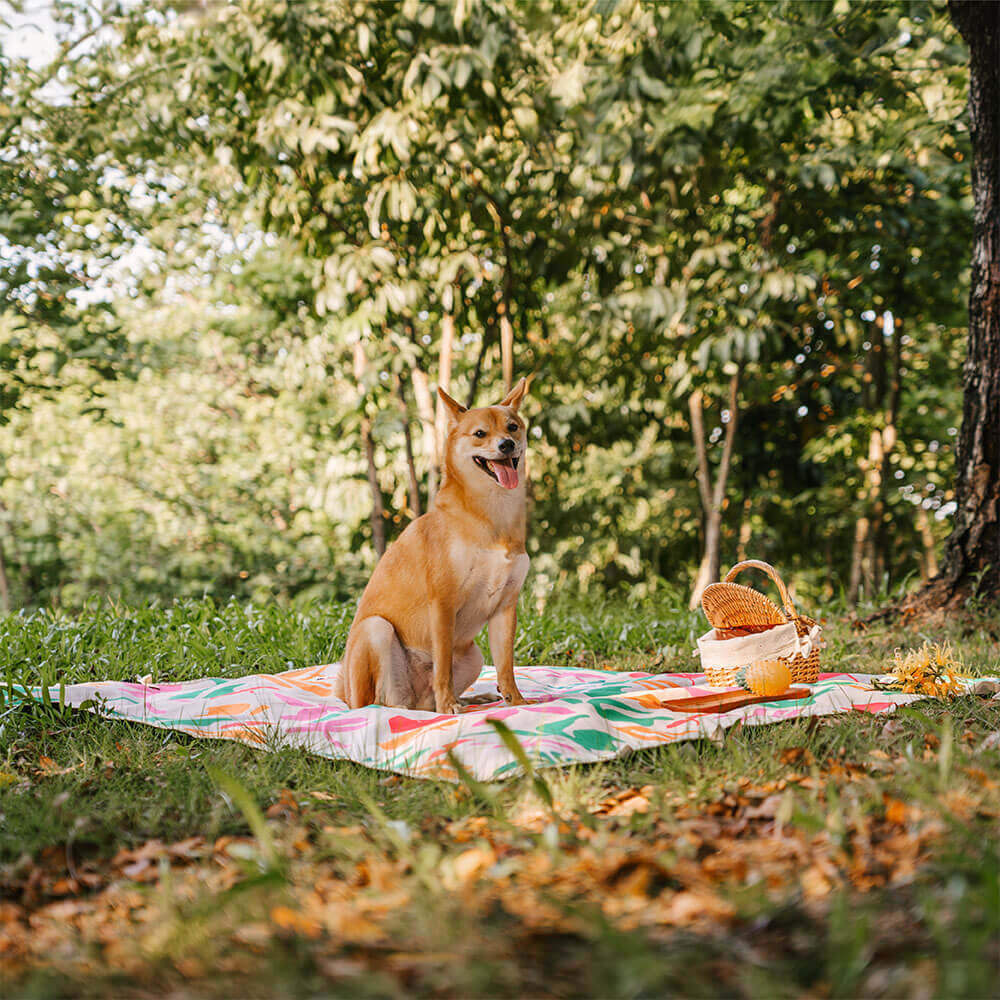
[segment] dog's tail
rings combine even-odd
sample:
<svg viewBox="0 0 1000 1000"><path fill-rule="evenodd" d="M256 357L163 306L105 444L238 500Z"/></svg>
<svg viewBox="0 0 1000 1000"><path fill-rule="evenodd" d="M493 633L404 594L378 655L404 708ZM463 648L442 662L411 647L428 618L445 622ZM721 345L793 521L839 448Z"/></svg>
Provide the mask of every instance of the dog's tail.
<svg viewBox="0 0 1000 1000"><path fill-rule="evenodd" d="M371 662L372 652L368 643L349 642L343 658L343 664L335 693L352 708L358 708L375 703L375 680Z"/></svg>

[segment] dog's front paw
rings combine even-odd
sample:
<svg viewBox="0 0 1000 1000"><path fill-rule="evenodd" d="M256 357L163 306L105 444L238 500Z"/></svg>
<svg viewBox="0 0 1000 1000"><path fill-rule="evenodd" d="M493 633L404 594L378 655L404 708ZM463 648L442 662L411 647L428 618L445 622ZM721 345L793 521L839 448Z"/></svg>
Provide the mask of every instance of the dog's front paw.
<svg viewBox="0 0 1000 1000"><path fill-rule="evenodd" d="M456 715L461 713L461 706L458 700L453 697L436 701L436 710L438 714L445 714Z"/></svg>
<svg viewBox="0 0 1000 1000"><path fill-rule="evenodd" d="M530 704L520 693L516 688L512 691L506 692L502 692L503 699L507 705L516 706Z"/></svg>

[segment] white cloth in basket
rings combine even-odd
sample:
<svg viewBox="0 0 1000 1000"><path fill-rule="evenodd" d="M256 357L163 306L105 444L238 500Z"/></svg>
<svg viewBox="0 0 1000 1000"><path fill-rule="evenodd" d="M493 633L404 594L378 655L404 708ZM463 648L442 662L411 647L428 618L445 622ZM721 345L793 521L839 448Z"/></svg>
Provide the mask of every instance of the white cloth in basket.
<svg viewBox="0 0 1000 1000"><path fill-rule="evenodd" d="M770 627L764 632L727 639L717 639L715 629L710 630L698 639L697 644L703 670L707 668L729 668L746 666L758 660L783 659L799 656L808 657L812 650L820 641L821 628L818 624L813 626L807 635L799 637L794 621Z"/></svg>

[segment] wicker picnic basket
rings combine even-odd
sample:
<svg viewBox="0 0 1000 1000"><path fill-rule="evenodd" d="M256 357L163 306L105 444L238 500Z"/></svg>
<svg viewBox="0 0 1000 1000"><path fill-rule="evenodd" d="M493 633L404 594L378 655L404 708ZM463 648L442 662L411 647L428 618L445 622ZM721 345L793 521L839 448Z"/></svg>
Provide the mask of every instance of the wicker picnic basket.
<svg viewBox="0 0 1000 1000"><path fill-rule="evenodd" d="M713 631L698 641L707 683L713 686L732 686L739 669L759 659L780 659L789 667L793 683L814 683L818 680L820 661L819 627L815 621L797 613L783 580L771 564L758 560L746 560L735 565L722 582L706 587L702 599L702 606ZM783 610L762 594L752 588L732 582L741 572L751 568L762 570L774 581L780 594Z"/></svg>

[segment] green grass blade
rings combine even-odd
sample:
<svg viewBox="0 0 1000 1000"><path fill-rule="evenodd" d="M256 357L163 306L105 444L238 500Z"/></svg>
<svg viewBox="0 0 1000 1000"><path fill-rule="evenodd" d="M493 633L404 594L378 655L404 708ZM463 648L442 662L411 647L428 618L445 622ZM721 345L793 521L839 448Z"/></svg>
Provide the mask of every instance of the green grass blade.
<svg viewBox="0 0 1000 1000"><path fill-rule="evenodd" d="M474 778L471 773L458 759L453 750L449 749L446 754L460 781L470 792L473 796L491 807L495 805L496 799L487 789L486 785Z"/></svg>
<svg viewBox="0 0 1000 1000"><path fill-rule="evenodd" d="M537 793L551 810L554 806L554 800L550 788L543 778L537 773L524 748L516 736L504 722L498 719L491 718L486 721L496 730L504 743L524 770L526 775L530 778Z"/></svg>
<svg viewBox="0 0 1000 1000"><path fill-rule="evenodd" d="M230 799L243 815L263 850L267 869L277 870L280 866L280 858L272 837L262 813L247 789L233 777L220 769L206 764L206 770L211 778Z"/></svg>

